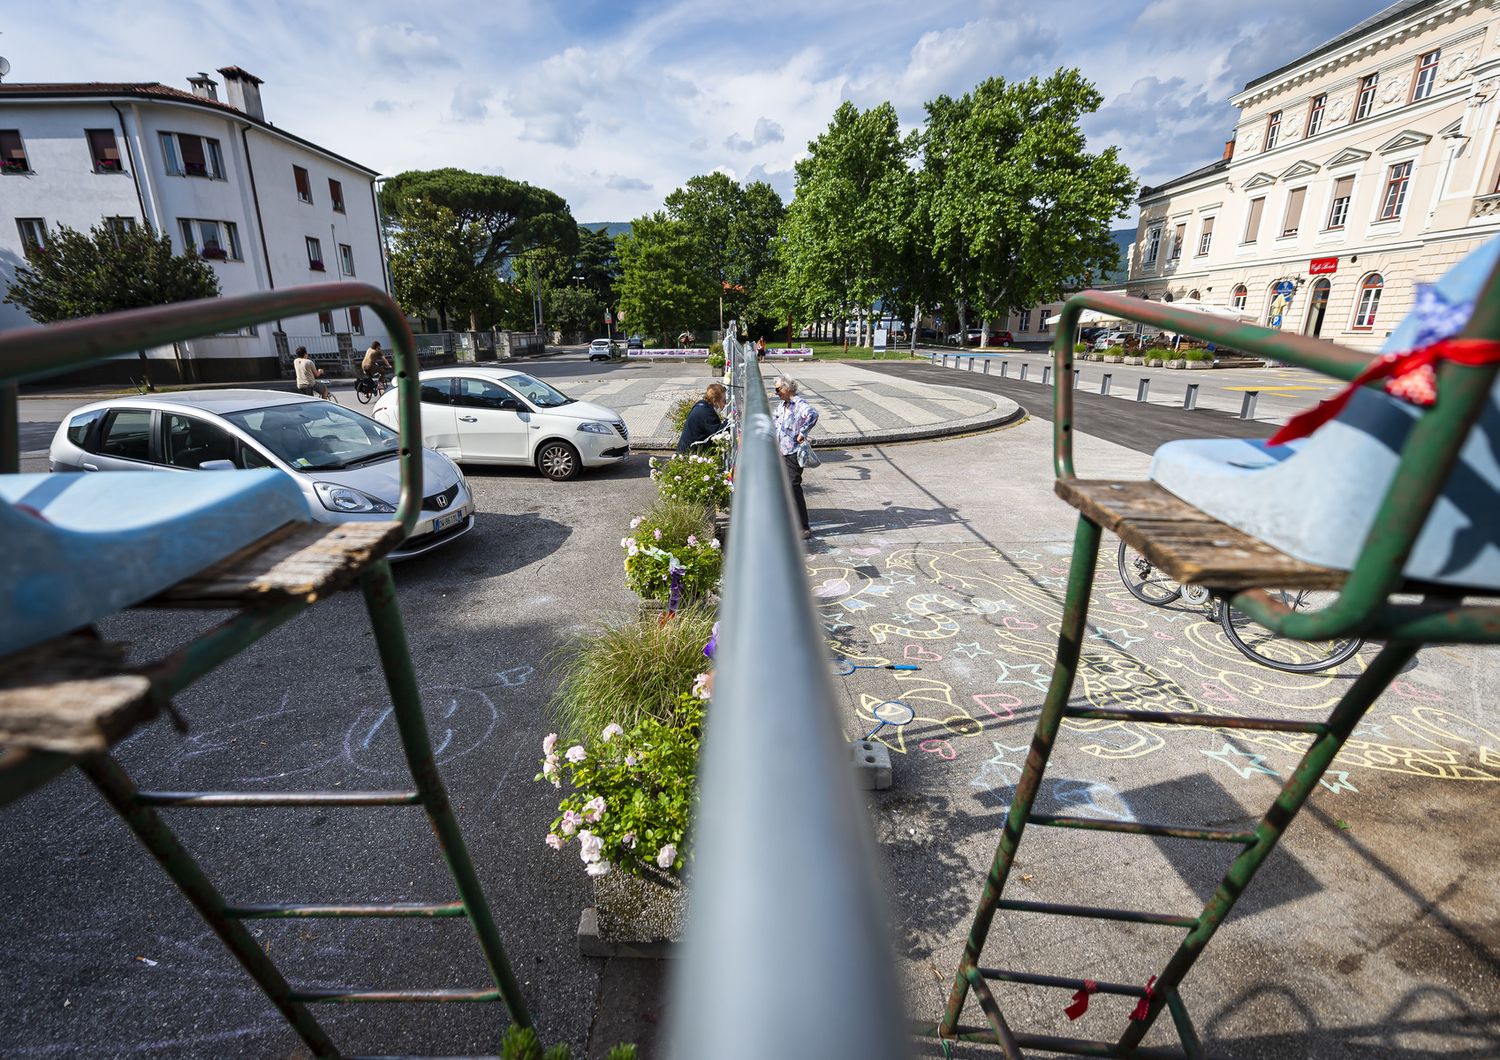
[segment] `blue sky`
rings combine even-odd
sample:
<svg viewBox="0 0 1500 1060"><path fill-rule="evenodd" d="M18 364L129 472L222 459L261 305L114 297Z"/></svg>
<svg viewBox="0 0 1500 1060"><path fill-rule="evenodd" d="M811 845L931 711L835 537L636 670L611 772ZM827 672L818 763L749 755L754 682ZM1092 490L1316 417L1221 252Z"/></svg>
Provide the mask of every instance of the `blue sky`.
<svg viewBox="0 0 1500 1060"><path fill-rule="evenodd" d="M552 188L566 196L582 221L627 220L658 206L667 193L695 174L721 169L740 180L767 179L789 198L793 165L844 98L866 107L890 100L909 129L921 124L923 102L940 93L959 94L991 75L1017 80L1073 64L1100 87L1107 102L1085 125L1093 149L1114 143L1145 184L1160 181L1218 158L1235 116L1225 100L1248 80L1282 64L1377 11L1381 5L1353 0L1263 0L1255 6L1229 0L886 1L762 0L729 4L618 2L603 0L501 0L497 3L306 0L133 0L128 21L103 0L14 3L0 19L0 51L14 66L8 81L157 81L185 88L188 75L235 63L260 77L269 120L386 173L448 165L499 173Z"/></svg>

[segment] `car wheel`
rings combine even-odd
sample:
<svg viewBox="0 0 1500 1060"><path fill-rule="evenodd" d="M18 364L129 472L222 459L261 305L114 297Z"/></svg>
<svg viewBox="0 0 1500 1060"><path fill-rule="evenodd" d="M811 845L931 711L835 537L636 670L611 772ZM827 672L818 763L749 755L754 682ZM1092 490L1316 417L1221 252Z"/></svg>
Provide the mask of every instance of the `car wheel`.
<svg viewBox="0 0 1500 1060"><path fill-rule="evenodd" d="M581 469L581 461L577 450L566 442L554 440L545 443L539 450L536 458L537 466L543 475L555 481L564 481L575 477Z"/></svg>

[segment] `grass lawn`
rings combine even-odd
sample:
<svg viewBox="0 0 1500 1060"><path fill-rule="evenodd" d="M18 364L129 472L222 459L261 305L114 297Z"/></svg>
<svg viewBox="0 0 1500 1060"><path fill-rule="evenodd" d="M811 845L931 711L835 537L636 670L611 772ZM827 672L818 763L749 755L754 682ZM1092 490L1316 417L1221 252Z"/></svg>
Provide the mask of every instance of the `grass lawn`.
<svg viewBox="0 0 1500 1060"><path fill-rule="evenodd" d="M839 360L910 359L911 354L906 346L894 347L882 352L878 358L871 347L862 347L850 344L846 350L843 344L828 340L802 339L793 341L793 348L809 348L813 350L813 360ZM774 343L768 341L767 347L768 353L785 346L785 340ZM925 360L927 355L919 351L917 356Z"/></svg>

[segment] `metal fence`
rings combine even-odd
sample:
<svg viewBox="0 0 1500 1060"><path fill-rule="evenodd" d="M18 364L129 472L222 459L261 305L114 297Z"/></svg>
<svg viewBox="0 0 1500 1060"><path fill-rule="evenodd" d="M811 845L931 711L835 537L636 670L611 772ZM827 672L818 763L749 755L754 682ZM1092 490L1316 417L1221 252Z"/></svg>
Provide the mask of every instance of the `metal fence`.
<svg viewBox="0 0 1500 1060"><path fill-rule="evenodd" d="M760 369L730 328L725 344L738 416L733 507L720 616L715 687L699 773L701 789L691 903L681 960L674 970L668 1049L679 1060L712 1056L721 1060L814 1057L836 1060L893 1060L911 1055L870 822L856 790L845 736L835 709L829 660L807 577L803 550Z"/></svg>

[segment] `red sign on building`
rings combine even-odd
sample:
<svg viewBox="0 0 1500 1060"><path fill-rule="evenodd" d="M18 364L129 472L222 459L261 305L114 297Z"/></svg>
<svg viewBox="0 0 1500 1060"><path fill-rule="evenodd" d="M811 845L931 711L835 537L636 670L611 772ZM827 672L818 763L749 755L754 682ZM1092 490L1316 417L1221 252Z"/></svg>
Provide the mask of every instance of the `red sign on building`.
<svg viewBox="0 0 1500 1060"><path fill-rule="evenodd" d="M1325 258L1312 259L1309 264L1309 275L1331 274L1337 271L1338 257L1323 257Z"/></svg>

